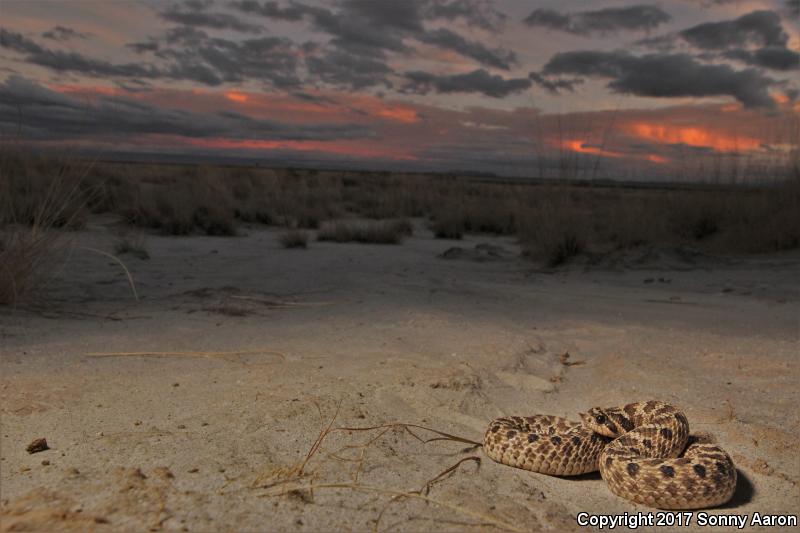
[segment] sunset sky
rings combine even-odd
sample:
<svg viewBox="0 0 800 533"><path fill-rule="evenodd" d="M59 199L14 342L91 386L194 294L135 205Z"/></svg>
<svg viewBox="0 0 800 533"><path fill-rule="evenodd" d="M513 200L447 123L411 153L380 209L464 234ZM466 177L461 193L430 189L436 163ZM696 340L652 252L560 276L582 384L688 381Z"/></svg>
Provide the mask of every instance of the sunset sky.
<svg viewBox="0 0 800 533"><path fill-rule="evenodd" d="M133 154L141 158L204 157L272 164L449 171L475 171L524 176L555 175L571 157L601 176L641 179L675 175L680 168L710 169L721 161L745 161L754 168L783 163L797 149L800 109L800 1L677 0L648 3L619 1L341 0L332 1L202 0L167 1L1 0L0 5L0 134L4 138L50 148L82 149L97 154Z"/></svg>

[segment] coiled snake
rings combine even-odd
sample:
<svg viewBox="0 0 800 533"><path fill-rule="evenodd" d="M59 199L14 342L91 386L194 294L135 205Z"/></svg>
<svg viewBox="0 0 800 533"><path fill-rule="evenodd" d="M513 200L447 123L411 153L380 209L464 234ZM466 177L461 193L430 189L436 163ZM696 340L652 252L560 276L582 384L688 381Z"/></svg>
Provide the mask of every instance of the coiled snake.
<svg viewBox="0 0 800 533"><path fill-rule="evenodd" d="M484 438L484 450L490 458L502 464L550 475L571 476L600 470L601 476L615 494L641 504L663 509L696 509L721 505L731 498L736 487L737 473L730 456L717 445L697 442L689 444L689 425L686 416L677 408L661 401L647 401L611 408L594 408L580 415L582 423L571 422L563 418L546 415L499 418L491 422Z"/></svg>

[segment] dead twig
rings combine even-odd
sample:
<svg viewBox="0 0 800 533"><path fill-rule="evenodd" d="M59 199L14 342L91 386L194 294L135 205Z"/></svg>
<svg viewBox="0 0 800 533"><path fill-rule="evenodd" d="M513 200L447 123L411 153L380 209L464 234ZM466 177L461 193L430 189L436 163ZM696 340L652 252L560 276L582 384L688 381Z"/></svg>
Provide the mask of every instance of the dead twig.
<svg viewBox="0 0 800 533"><path fill-rule="evenodd" d="M135 284L132 276L130 272L123 262L118 258L111 254L95 248L87 247L81 247L81 249L97 253L104 256L109 258L119 264L124 271L126 275L135 300L138 301L139 299Z"/></svg>
<svg viewBox="0 0 800 533"><path fill-rule="evenodd" d="M236 356L261 354L278 356L282 361L286 361L286 356L280 352L268 350L241 350L237 351L222 351L218 352L208 351L165 351L121 352L93 352L83 354L88 357L104 358L115 357L197 357L210 359L219 358L226 358Z"/></svg>
<svg viewBox="0 0 800 533"><path fill-rule="evenodd" d="M229 298L254 302L273 309L279 309L301 307L311 307L332 305L336 302L296 302L273 300L266 299L257 297L237 295L228 295Z"/></svg>
<svg viewBox="0 0 800 533"><path fill-rule="evenodd" d="M480 513L464 507L413 492L353 483L331 483L329 484L318 484L294 487L287 487L280 491L269 492L261 495L265 497L276 497L285 495L294 490L344 489L365 492L374 492L424 501L462 514L504 530L522 533L526 531L514 525L487 514Z"/></svg>
<svg viewBox="0 0 800 533"><path fill-rule="evenodd" d="M399 501L404 498L407 498L409 494L421 495L428 496L430 489L434 484L443 480L445 476L452 474L462 464L467 461L475 461L479 469L481 462L481 458L473 456L462 459L433 478L427 481L422 488L415 491L409 491L405 494L393 496L385 505L379 514L374 525L373 531L378 532L380 521L392 503Z"/></svg>

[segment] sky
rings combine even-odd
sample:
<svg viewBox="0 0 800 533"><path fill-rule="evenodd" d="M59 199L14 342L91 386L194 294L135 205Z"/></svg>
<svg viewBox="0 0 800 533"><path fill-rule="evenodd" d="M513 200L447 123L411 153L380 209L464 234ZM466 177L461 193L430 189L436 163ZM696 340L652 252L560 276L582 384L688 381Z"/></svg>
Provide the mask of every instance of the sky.
<svg viewBox="0 0 800 533"><path fill-rule="evenodd" d="M746 180L782 172L796 155L800 128L800 0L676 0L647 3L618 0L497 0L162 0L0 0L0 137L46 149L73 150L143 159L235 160L272 165L483 173L539 177L605 177L631 179L712 179L725 168Z"/></svg>

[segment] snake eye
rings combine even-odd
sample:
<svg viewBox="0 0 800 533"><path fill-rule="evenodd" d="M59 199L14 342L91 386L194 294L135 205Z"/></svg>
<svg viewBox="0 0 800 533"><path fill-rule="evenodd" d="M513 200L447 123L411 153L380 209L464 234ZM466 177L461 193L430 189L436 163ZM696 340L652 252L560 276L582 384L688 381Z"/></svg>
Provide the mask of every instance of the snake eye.
<svg viewBox="0 0 800 533"><path fill-rule="evenodd" d="M606 420L606 419L605 415L596 415L595 418L595 422L598 424L605 424Z"/></svg>

